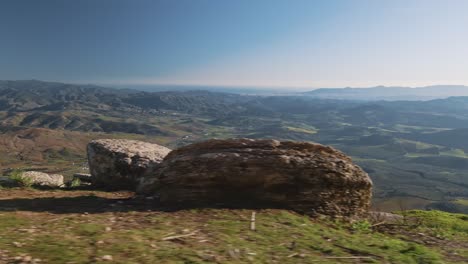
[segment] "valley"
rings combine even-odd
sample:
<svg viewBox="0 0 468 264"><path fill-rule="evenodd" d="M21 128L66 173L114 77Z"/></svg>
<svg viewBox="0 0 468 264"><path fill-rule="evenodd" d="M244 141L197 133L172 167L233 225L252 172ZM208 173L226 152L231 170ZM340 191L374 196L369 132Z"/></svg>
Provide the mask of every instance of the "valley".
<svg viewBox="0 0 468 264"><path fill-rule="evenodd" d="M369 101L326 99L300 95L276 96L263 96L201 91L148 92L35 81L0 81L0 166L4 172L14 168L32 168L61 173L69 177L74 173L86 170L85 145L93 138L122 138L137 139L160 144L172 148L211 138L242 137L310 141L333 146L351 156L371 177L374 183L374 208L386 211L406 209L438 209L451 212L468 213L468 205L462 201L468 200L468 146L465 139L468 131L468 97L455 97L425 101Z"/></svg>

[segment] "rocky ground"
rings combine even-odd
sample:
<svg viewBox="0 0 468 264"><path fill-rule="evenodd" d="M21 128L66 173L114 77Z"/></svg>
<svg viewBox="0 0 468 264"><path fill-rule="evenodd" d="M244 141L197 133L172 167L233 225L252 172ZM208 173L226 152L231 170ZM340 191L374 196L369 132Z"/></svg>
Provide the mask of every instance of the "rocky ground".
<svg viewBox="0 0 468 264"><path fill-rule="evenodd" d="M105 192L94 190L39 190L27 188L0 189L0 263L223 263L460 263L468 263L468 216L438 212L409 211L403 213L404 222L389 224L376 220L345 223L323 218L315 219L285 210L256 210L255 230L251 230L251 218L253 210L237 209L198 209L170 211L157 207L155 199L138 197L130 192Z"/></svg>

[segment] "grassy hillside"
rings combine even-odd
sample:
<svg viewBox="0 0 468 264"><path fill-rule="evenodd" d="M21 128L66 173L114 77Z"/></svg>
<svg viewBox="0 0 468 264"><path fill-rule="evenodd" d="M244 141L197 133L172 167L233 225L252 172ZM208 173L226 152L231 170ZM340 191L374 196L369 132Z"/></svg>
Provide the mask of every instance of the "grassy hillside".
<svg viewBox="0 0 468 264"><path fill-rule="evenodd" d="M112 259L113 263L325 263L466 263L468 259L468 216L434 211L406 211L400 213L405 217L401 223L385 224L378 220L374 222L362 221L347 223L324 218L314 219L285 210L258 210L256 217L256 231L250 230L251 210L197 209L168 212L155 207L152 200L133 198L131 193L107 193L96 191L41 191L29 189L4 189L0 193L0 263L19 263L25 260L37 263L71 263L104 263Z"/></svg>
<svg viewBox="0 0 468 264"><path fill-rule="evenodd" d="M118 133L114 134L94 133L83 133L64 130L55 130L40 128L22 128L18 127L5 130L0 135L0 169L5 170L12 168L29 168L44 169L50 172L60 172L66 175L71 174L82 167L87 162L86 157L86 144L93 139L102 138L130 138L154 142L156 139L159 142L164 142L164 137L152 138L142 135Z"/></svg>

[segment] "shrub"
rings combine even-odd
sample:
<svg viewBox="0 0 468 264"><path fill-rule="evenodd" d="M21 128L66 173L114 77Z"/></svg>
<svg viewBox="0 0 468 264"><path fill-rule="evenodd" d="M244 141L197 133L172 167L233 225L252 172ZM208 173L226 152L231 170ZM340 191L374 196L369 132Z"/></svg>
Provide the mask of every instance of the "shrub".
<svg viewBox="0 0 468 264"><path fill-rule="evenodd" d="M70 187L72 188L81 186L81 180L78 178L74 178L70 183Z"/></svg>
<svg viewBox="0 0 468 264"><path fill-rule="evenodd" d="M33 180L30 178L24 177L22 176L23 172L22 170L16 169L10 173L9 178L13 180L21 187L31 187L33 184Z"/></svg>

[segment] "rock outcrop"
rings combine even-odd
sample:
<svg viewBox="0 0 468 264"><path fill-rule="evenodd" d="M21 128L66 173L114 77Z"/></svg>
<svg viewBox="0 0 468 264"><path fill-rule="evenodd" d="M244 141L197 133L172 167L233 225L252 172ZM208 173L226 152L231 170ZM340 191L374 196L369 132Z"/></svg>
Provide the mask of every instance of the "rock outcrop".
<svg viewBox="0 0 468 264"><path fill-rule="evenodd" d="M371 222L378 223L384 223L391 224L400 223L404 221L404 217L401 215L386 212L374 211L370 211L368 214L368 218Z"/></svg>
<svg viewBox="0 0 468 264"><path fill-rule="evenodd" d="M284 208L311 215L320 214L342 217L351 217L365 215L370 205L372 183L368 175L347 156L334 148L312 143L269 140L230 139L228 140L211 140L186 146L173 151L165 158L155 173L146 177L139 187L139 192L159 196L160 203L165 206L188 207L192 206L209 207L223 206L228 207L249 207Z"/></svg>
<svg viewBox="0 0 468 264"><path fill-rule="evenodd" d="M31 183L32 185L55 188L56 187L63 187L64 185L64 179L63 175L57 174L50 174L42 172L36 171L28 171L21 173L21 178L25 179Z"/></svg>
<svg viewBox="0 0 468 264"><path fill-rule="evenodd" d="M15 187L17 184L15 180L10 178L11 177L4 176L0 176L0 187Z"/></svg>
<svg viewBox="0 0 468 264"><path fill-rule="evenodd" d="M88 144L87 149L88 160L90 172L92 176L93 184L98 186L102 186L108 189L134 189L142 176L146 174L151 174L162 160L171 150L165 147L155 144L135 140L113 139L102 139L92 141Z"/></svg>

